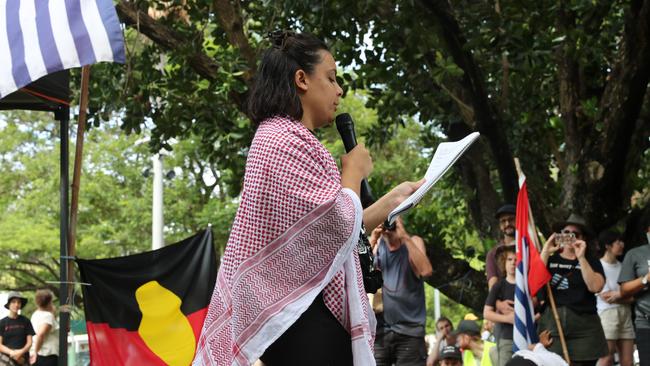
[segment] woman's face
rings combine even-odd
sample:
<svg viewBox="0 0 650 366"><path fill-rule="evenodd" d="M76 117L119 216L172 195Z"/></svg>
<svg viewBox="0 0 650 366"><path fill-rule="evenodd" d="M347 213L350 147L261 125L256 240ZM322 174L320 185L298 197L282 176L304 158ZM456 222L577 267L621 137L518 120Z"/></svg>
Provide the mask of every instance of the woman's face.
<svg viewBox="0 0 650 366"><path fill-rule="evenodd" d="M620 240L616 240L610 246L609 245L607 250L611 252L614 256L618 256L617 257L622 255L624 250L624 242Z"/></svg>
<svg viewBox="0 0 650 366"><path fill-rule="evenodd" d="M317 64L311 74L304 73L304 84L299 80L297 80L303 111L303 122L309 128L313 129L325 126L334 120L339 100L343 92L336 79L336 67L335 60L329 51L320 50L321 62ZM297 79L300 71L297 74Z"/></svg>

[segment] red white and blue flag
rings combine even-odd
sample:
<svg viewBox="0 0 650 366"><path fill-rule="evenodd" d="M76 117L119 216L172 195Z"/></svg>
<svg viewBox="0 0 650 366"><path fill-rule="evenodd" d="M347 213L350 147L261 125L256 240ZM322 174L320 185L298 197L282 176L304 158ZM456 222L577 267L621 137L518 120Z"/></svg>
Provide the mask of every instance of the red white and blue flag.
<svg viewBox="0 0 650 366"><path fill-rule="evenodd" d="M536 330L532 297L550 280L550 275L538 252L539 245L528 197L525 177L522 173L519 179L520 190L518 194L516 210L516 248L517 260L516 264L515 309L515 321L513 329L513 350L527 349L528 345L538 342L538 336Z"/></svg>
<svg viewBox="0 0 650 366"><path fill-rule="evenodd" d="M88 65L102 61L125 63L125 55L123 35L112 0L0 0L0 99L48 74L61 70Z"/></svg>

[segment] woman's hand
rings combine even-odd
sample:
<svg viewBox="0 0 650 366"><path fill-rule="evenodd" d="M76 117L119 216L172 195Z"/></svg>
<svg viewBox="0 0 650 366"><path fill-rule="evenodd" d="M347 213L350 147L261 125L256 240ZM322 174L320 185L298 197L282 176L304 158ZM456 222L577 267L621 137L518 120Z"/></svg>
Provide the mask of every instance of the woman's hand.
<svg viewBox="0 0 650 366"><path fill-rule="evenodd" d="M577 239L570 245L573 247L575 254L578 259L580 259L585 257L587 245L585 241Z"/></svg>
<svg viewBox="0 0 650 366"><path fill-rule="evenodd" d="M388 193L394 201L394 207L396 207L400 204L407 198L415 192L425 181L425 179L421 179L420 181L414 182L404 182L398 185L394 188Z"/></svg>
<svg viewBox="0 0 650 366"><path fill-rule="evenodd" d="M426 181L423 179L417 182L404 182L400 184L383 196L372 205L364 210L364 215L363 220L366 227L376 227L385 221L388 214L396 207L414 192ZM346 188L345 184L342 185ZM352 189L352 187L347 187Z"/></svg>
<svg viewBox="0 0 650 366"><path fill-rule="evenodd" d="M355 173L359 174L362 178L367 178L373 170L373 163L369 152L361 142L349 152L341 157L342 169L344 175L347 172Z"/></svg>
<svg viewBox="0 0 650 366"><path fill-rule="evenodd" d="M556 240L556 233L553 233L547 240L544 245L540 254L540 256L542 260L546 265L548 262L549 257L562 248L560 246L559 244Z"/></svg>

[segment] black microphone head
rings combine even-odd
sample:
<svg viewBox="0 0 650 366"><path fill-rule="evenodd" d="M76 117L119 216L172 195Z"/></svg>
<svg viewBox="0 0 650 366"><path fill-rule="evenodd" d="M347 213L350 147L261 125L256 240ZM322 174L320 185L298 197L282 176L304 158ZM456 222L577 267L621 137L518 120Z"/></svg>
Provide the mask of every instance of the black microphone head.
<svg viewBox="0 0 650 366"><path fill-rule="evenodd" d="M342 129L346 129L350 128L351 125L353 129L353 122L352 118L349 113L343 113L336 116L335 121L337 128L338 132L340 133Z"/></svg>

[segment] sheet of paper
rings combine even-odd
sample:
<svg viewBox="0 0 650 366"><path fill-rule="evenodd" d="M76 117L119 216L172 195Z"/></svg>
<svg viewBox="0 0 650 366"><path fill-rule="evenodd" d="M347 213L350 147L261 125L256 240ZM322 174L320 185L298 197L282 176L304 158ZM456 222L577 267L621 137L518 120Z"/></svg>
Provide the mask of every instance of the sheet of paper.
<svg viewBox="0 0 650 366"><path fill-rule="evenodd" d="M419 203L422 198L431 188L449 169L468 148L477 140L480 135L478 132L473 132L461 140L454 142L444 142L438 145L431 162L424 177L426 182L423 185L391 212L388 216L387 220L391 225L399 215L407 211Z"/></svg>

